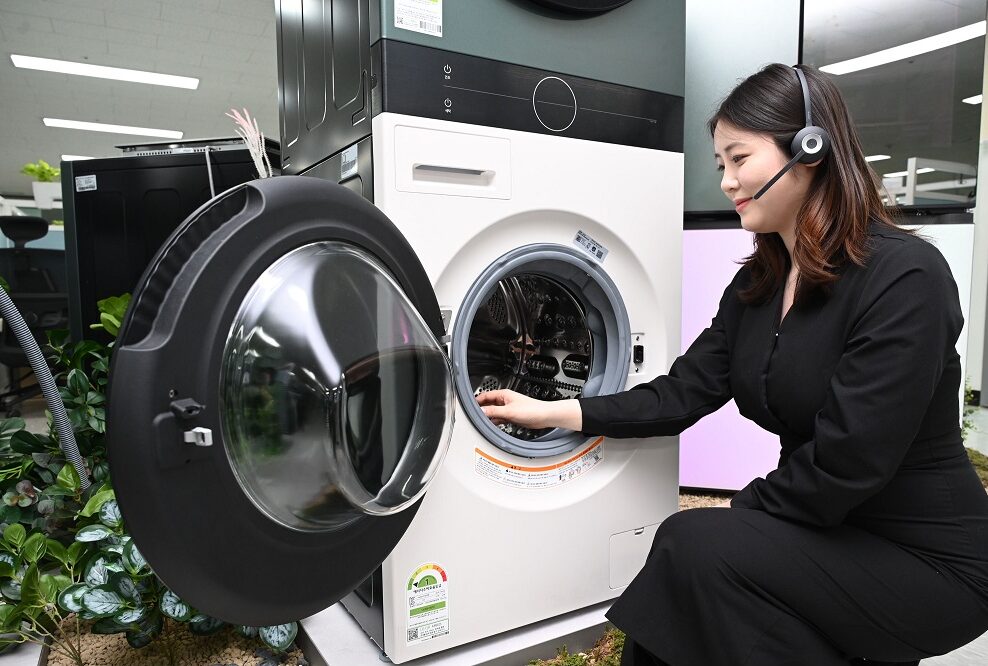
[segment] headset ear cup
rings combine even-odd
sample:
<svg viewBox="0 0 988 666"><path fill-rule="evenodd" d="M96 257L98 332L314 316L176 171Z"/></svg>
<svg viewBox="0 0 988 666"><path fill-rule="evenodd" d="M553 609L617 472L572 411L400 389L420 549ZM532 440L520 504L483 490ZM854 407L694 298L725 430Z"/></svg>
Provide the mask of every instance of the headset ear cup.
<svg viewBox="0 0 988 666"><path fill-rule="evenodd" d="M822 159L829 153L831 142L829 135L823 128L816 126L806 126L797 133L791 143L791 155L795 156L802 150L804 154L800 157L799 162L805 164L814 163Z"/></svg>

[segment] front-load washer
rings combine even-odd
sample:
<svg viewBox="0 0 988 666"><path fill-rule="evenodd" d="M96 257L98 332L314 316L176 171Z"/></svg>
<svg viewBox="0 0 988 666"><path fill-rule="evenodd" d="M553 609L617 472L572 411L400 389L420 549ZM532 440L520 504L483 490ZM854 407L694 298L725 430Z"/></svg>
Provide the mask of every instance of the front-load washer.
<svg viewBox="0 0 988 666"><path fill-rule="evenodd" d="M113 479L128 529L152 568L174 592L205 613L239 624L268 625L306 617L346 596L345 605L393 663L405 662L617 597L640 569L659 523L677 509L678 439L608 440L560 430L532 431L492 426L472 398L480 390L505 386L547 399L612 392L647 380L669 366L679 351L682 154L383 113L374 119L380 137L375 206L345 188L316 178L286 176L250 183L219 195L190 217L164 245L137 288L113 356L107 436Z"/></svg>
<svg viewBox="0 0 988 666"><path fill-rule="evenodd" d="M385 113L374 117L375 203L396 225L421 260L447 322L456 406L451 447L416 517L379 571L347 597L343 603L393 662L401 663L617 597L642 566L657 525L678 507L678 439L606 440L567 431L532 431L490 424L473 398L479 391L507 387L545 400L614 393L663 373L679 353L681 267L682 153Z"/></svg>

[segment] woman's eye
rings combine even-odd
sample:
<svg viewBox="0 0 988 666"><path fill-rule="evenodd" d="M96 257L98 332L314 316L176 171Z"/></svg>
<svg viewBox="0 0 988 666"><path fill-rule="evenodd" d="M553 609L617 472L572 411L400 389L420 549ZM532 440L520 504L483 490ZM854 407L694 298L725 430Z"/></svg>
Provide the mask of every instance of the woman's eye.
<svg viewBox="0 0 988 666"><path fill-rule="evenodd" d="M732 161L736 164L741 163L739 162L747 157L748 156L744 155L736 155L732 157Z"/></svg>
<svg viewBox="0 0 988 666"><path fill-rule="evenodd" d="M720 172L724 171L724 165L722 164L718 164L716 165L716 169L719 173Z"/></svg>

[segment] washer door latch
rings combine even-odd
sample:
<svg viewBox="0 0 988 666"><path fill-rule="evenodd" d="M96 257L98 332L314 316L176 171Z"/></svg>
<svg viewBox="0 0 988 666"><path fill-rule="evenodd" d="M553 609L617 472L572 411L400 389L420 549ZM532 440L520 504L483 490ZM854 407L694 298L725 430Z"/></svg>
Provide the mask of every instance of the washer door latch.
<svg viewBox="0 0 988 666"><path fill-rule="evenodd" d="M201 427L196 427L183 433L183 438L184 442L194 444L200 447L207 447L212 446L213 442L212 432L209 428Z"/></svg>

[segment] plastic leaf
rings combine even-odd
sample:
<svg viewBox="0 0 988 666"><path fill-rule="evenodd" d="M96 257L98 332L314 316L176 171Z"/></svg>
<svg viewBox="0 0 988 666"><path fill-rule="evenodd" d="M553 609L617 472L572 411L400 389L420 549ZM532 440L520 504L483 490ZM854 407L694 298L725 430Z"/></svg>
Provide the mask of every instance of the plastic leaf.
<svg viewBox="0 0 988 666"><path fill-rule="evenodd" d="M106 584L109 580L110 576L110 571L107 566L108 562L105 557L99 556L87 565L84 578L86 583L92 586L97 586Z"/></svg>
<svg viewBox="0 0 988 666"><path fill-rule="evenodd" d="M19 549L24 543L26 536L26 530L21 524L11 524L3 531L3 540L9 545Z"/></svg>
<svg viewBox="0 0 988 666"><path fill-rule="evenodd" d="M162 631L163 623L161 615L157 612L153 612L146 618L140 622L137 629L127 632L126 637L128 642L132 647L137 648L143 647L149 644Z"/></svg>
<svg viewBox="0 0 988 666"><path fill-rule="evenodd" d="M184 622L190 620L193 615L192 609L170 590L166 590L163 594L159 606L162 614L174 620Z"/></svg>
<svg viewBox="0 0 988 666"><path fill-rule="evenodd" d="M109 634L122 633L128 631L130 627L120 623L117 618L118 617L109 617L103 618L94 623L91 629L92 633L97 634Z"/></svg>
<svg viewBox="0 0 988 666"><path fill-rule="evenodd" d="M147 563L133 542L129 541L124 547L123 556L123 561L125 568L133 574L138 574L147 568Z"/></svg>
<svg viewBox="0 0 988 666"><path fill-rule="evenodd" d="M134 609L125 609L114 616L114 619L120 623L126 625L132 624L140 621L147 615L147 608L143 607L139 607Z"/></svg>
<svg viewBox="0 0 988 666"><path fill-rule="evenodd" d="M5 598L14 601L21 601L21 587L20 583L14 580L8 580L0 584L0 590Z"/></svg>
<svg viewBox="0 0 988 666"><path fill-rule="evenodd" d="M209 635L215 633L224 627L226 623L218 619L205 615L200 614L189 620L189 629L193 634L202 635Z"/></svg>
<svg viewBox="0 0 988 666"><path fill-rule="evenodd" d="M75 540L79 542L93 542L105 539L113 534L112 530L104 525L100 524L86 526L80 529L75 536Z"/></svg>
<svg viewBox="0 0 988 666"><path fill-rule="evenodd" d="M112 528L116 528L122 524L122 516L118 505L116 501L111 499L102 505L99 515L100 521L105 525Z"/></svg>
<svg viewBox="0 0 988 666"><path fill-rule="evenodd" d="M68 553L66 548L58 541L50 538L46 540L46 553L60 562L65 563L68 558Z"/></svg>
<svg viewBox="0 0 988 666"><path fill-rule="evenodd" d="M46 538L44 534L39 532L34 532L25 541L22 550L22 556L29 562L37 562L44 554L46 550Z"/></svg>
<svg viewBox="0 0 988 666"><path fill-rule="evenodd" d="M81 584L75 584L66 588L58 595L57 602L60 607L67 612L76 613L83 609L82 602L82 595L90 589L89 585Z"/></svg>
<svg viewBox="0 0 988 666"><path fill-rule="evenodd" d="M104 504L114 498L114 491L110 490L100 490L89 499L80 513L82 517L89 517L101 509Z"/></svg>
<svg viewBox="0 0 988 666"><path fill-rule="evenodd" d="M74 467L68 463L63 466L56 479L56 484L61 487L75 491L78 491L81 487L81 482L78 474Z"/></svg>
<svg viewBox="0 0 988 666"><path fill-rule="evenodd" d="M296 622L285 624L259 628L259 635L263 642L278 651L286 651L295 639L298 631L298 626Z"/></svg>
<svg viewBox="0 0 988 666"><path fill-rule="evenodd" d="M120 595L113 591L102 588L97 588L89 590L82 595L82 605L84 609L97 616L109 616L119 611L123 607L124 602Z"/></svg>

